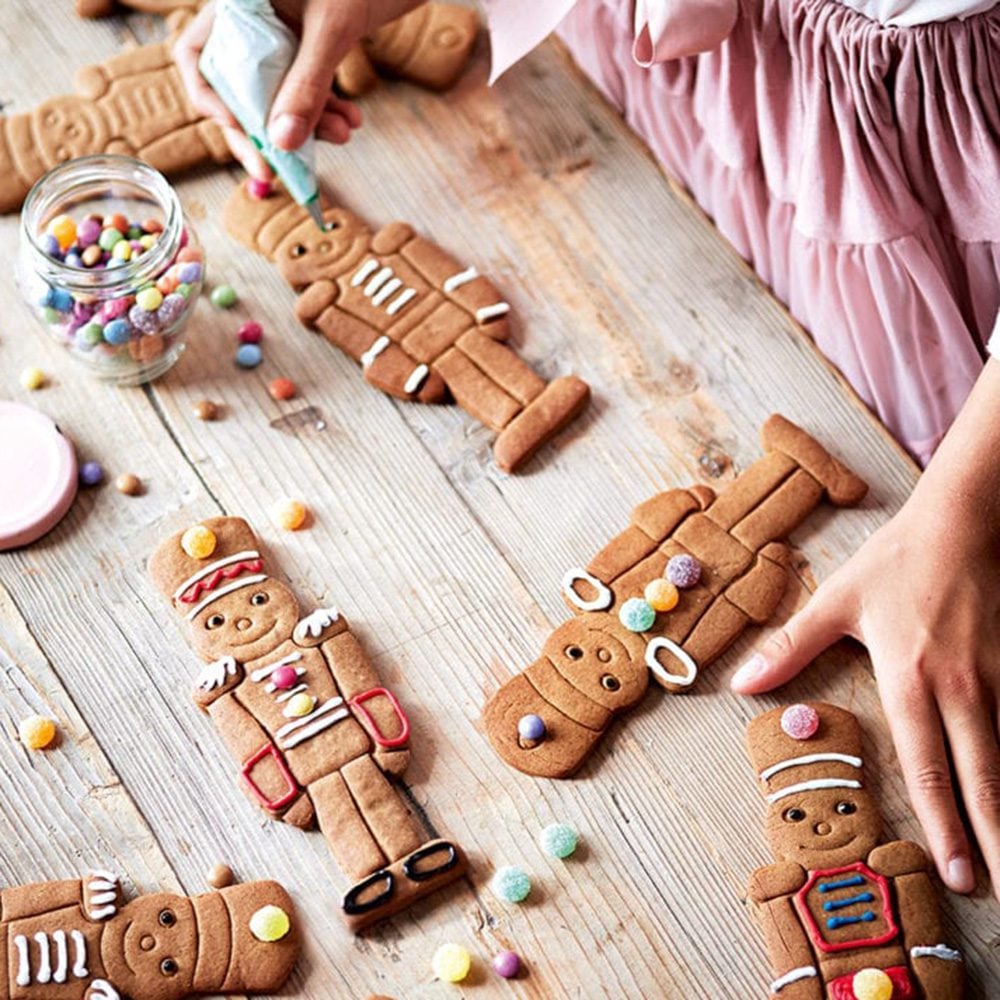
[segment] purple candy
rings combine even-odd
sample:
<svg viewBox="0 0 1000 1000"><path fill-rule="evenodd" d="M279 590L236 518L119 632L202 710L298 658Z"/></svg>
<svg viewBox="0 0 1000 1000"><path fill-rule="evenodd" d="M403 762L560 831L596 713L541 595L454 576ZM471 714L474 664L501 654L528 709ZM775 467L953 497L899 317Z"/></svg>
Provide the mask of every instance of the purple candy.
<svg viewBox="0 0 1000 1000"><path fill-rule="evenodd" d="M200 263L196 262L189 262L182 265L178 273L178 280L182 283L192 284L197 282L201 279L202 273L202 267Z"/></svg>
<svg viewBox="0 0 1000 1000"><path fill-rule="evenodd" d="M86 218L77 226L77 242L80 247L84 248L97 242L100 236L102 229L101 223L97 219Z"/></svg>
<svg viewBox="0 0 1000 1000"><path fill-rule="evenodd" d="M88 486L94 486L100 484L104 477L104 470L100 463L95 461L89 461L82 464L79 471L79 477L82 484Z"/></svg>
<svg viewBox="0 0 1000 1000"><path fill-rule="evenodd" d="M514 978L520 970L521 964L519 956L515 953L511 951L501 951L492 960L492 966L495 972L503 978L507 979Z"/></svg>
<svg viewBox="0 0 1000 1000"><path fill-rule="evenodd" d="M75 301L72 308L72 315L74 319L81 318L85 320L89 319L94 315L96 308L94 304Z"/></svg>
<svg viewBox="0 0 1000 1000"><path fill-rule="evenodd" d="M41 240L42 249L49 257L60 258L62 256L60 243L56 237L50 234L46 234Z"/></svg>
<svg viewBox="0 0 1000 1000"><path fill-rule="evenodd" d="M187 304L187 300L183 296L176 293L172 293L164 298L162 303L156 312L157 318L161 327L165 327L175 322L182 314Z"/></svg>
<svg viewBox="0 0 1000 1000"><path fill-rule="evenodd" d="M701 575L701 564L692 556L688 554L680 554L672 557L668 562L665 575L668 581L681 589L693 587L699 582Z"/></svg>
<svg viewBox="0 0 1000 1000"><path fill-rule="evenodd" d="M519 719L518 726L518 733L520 737L525 740L536 741L540 740L546 735L546 727L544 721L537 714L526 714Z"/></svg>
<svg viewBox="0 0 1000 1000"><path fill-rule="evenodd" d="M147 334L152 334L158 332L160 323L156 312L149 312L143 309L139 305L134 305L129 311L129 320L134 327L141 332Z"/></svg>

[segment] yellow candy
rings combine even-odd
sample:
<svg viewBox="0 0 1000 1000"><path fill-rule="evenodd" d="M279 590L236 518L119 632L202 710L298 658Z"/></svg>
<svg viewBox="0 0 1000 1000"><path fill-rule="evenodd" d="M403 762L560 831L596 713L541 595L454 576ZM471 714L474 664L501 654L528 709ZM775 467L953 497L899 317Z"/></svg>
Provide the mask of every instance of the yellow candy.
<svg viewBox="0 0 1000 1000"><path fill-rule="evenodd" d="M440 946L434 954L432 961L432 967L435 977L443 981L455 983L465 979L471 969L471 956L468 950L461 945L451 943Z"/></svg>
<svg viewBox="0 0 1000 1000"><path fill-rule="evenodd" d="M855 974L852 981L853 990L857 1000L891 1000L894 990L891 978L883 970L872 968L866 968Z"/></svg>
<svg viewBox="0 0 1000 1000"><path fill-rule="evenodd" d="M272 515L275 523L285 530L295 531L303 525L306 519L308 511L304 504L297 500L289 498L284 498L276 503L273 508Z"/></svg>
<svg viewBox="0 0 1000 1000"><path fill-rule="evenodd" d="M24 720L19 724L18 731L21 742L30 749L39 750L48 747L54 740L56 736L56 726L52 719L35 715Z"/></svg>
<svg viewBox="0 0 1000 1000"><path fill-rule="evenodd" d="M217 542L215 534L208 528L203 525L195 525L185 531L181 539L181 546L185 553L194 559L205 559L212 555L215 550Z"/></svg>
<svg viewBox="0 0 1000 1000"><path fill-rule="evenodd" d="M64 214L56 217L49 223L48 232L57 239L62 250L66 250L75 243L77 232L76 223L72 217Z"/></svg>
<svg viewBox="0 0 1000 1000"><path fill-rule="evenodd" d="M25 389L33 391L38 389L44 386L46 381L45 373L39 368L35 367L28 367L23 370L20 375L20 383Z"/></svg>
<svg viewBox="0 0 1000 1000"><path fill-rule="evenodd" d="M272 943L280 940L288 934L291 924L288 914L278 906L269 904L255 911L249 920L249 928L254 937L263 942Z"/></svg>
<svg viewBox="0 0 1000 1000"><path fill-rule="evenodd" d="M162 303L163 299L162 293L155 286L144 288L137 293L136 298L136 304L142 309L149 312L157 310Z"/></svg>
<svg viewBox="0 0 1000 1000"><path fill-rule="evenodd" d="M283 713L286 717L301 717L307 715L314 710L316 699L311 695L304 692L296 693L288 702Z"/></svg>
<svg viewBox="0 0 1000 1000"><path fill-rule="evenodd" d="M127 240L122 240L114 245L111 252L113 257L120 260L127 261L131 259L132 253L132 248L130 244Z"/></svg>
<svg viewBox="0 0 1000 1000"><path fill-rule="evenodd" d="M157 234L147 234L139 237L139 242L144 250L149 250L157 241Z"/></svg>
<svg viewBox="0 0 1000 1000"><path fill-rule="evenodd" d="M645 598L655 611L660 612L670 611L677 605L679 598L679 593L677 588L667 580L662 578L651 581L646 587L644 593Z"/></svg>

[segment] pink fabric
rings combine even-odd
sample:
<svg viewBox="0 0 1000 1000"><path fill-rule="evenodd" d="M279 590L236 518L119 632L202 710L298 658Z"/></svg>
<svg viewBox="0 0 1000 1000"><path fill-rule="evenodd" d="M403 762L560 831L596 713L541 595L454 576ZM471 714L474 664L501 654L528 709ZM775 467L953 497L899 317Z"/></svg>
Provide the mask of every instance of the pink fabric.
<svg viewBox="0 0 1000 1000"><path fill-rule="evenodd" d="M635 0L633 57L640 66L647 67L655 63L696 54L714 48L728 36L734 26L739 10L739 0Z"/></svg>
<svg viewBox="0 0 1000 1000"><path fill-rule="evenodd" d="M727 39L710 52L643 68L633 58L632 4L623 0L579 0L559 29L580 64L652 148L668 171L686 185L717 225L812 334L819 346L912 453L926 463L983 367L986 344L1000 305L1000 7L970 18L910 28L887 28L832 0L740 0L740 15Z"/></svg>

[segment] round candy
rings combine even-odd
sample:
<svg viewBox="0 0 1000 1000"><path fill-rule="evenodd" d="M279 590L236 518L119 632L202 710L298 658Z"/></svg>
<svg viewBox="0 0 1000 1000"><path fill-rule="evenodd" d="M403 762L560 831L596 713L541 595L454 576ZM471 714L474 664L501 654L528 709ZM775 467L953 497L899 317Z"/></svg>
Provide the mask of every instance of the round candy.
<svg viewBox="0 0 1000 1000"><path fill-rule="evenodd" d="M112 228L104 228L101 233L98 240L98 244L101 249L105 251L112 251L115 246L125 238L119 230Z"/></svg>
<svg viewBox="0 0 1000 1000"><path fill-rule="evenodd" d="M247 191L251 198L258 200L262 200L270 196L273 191L273 184L268 181L255 178L250 178L246 184Z"/></svg>
<svg viewBox="0 0 1000 1000"><path fill-rule="evenodd" d="M570 825L563 823L554 823L544 828L541 832L539 838L540 845L545 852L551 856L562 859L569 857L574 853L578 845L579 839L576 830Z"/></svg>
<svg viewBox="0 0 1000 1000"><path fill-rule="evenodd" d="M275 379L269 384L268 391L273 398L280 401L294 398L297 392L297 388L294 382L287 378L280 377Z"/></svg>
<svg viewBox="0 0 1000 1000"><path fill-rule="evenodd" d="M87 217L80 222L77 228L76 240L78 245L82 248L88 248L97 243L100 236L102 227L100 221L91 217Z"/></svg>
<svg viewBox="0 0 1000 1000"><path fill-rule="evenodd" d="M46 234L41 238L40 243L42 250L47 256L55 258L61 258L62 254L60 245L58 239L54 236L50 234Z"/></svg>
<svg viewBox="0 0 1000 1000"><path fill-rule="evenodd" d="M160 324L161 328L169 326L177 320L183 312L186 306L186 301L184 297L175 293L171 293L164 298L157 312L157 318Z"/></svg>
<svg viewBox="0 0 1000 1000"><path fill-rule="evenodd" d="M218 285L212 291L210 297L212 304L219 308L226 309L232 308L238 300L238 296L234 288L228 285Z"/></svg>
<svg viewBox="0 0 1000 1000"><path fill-rule="evenodd" d="M98 324L94 323L90 323L79 328L75 336L75 345L83 350L89 350L103 341L103 328Z"/></svg>
<svg viewBox="0 0 1000 1000"><path fill-rule="evenodd" d="M148 312L154 312L159 308L163 301L163 294L154 286L150 286L142 289L137 293L135 299L138 306L142 309Z"/></svg>
<svg viewBox="0 0 1000 1000"><path fill-rule="evenodd" d="M280 940L288 934L291 927L291 923L288 914L278 906L269 904L262 907L252 914L249 923L249 928L254 937L265 943L272 943Z"/></svg>
<svg viewBox="0 0 1000 1000"><path fill-rule="evenodd" d="M519 956L514 951L500 951L492 960L492 966L495 972L503 978L508 979L516 977L520 971L521 963Z"/></svg>
<svg viewBox="0 0 1000 1000"><path fill-rule="evenodd" d="M73 308L74 302L73 296L67 291L63 289L55 288L52 291L51 300L48 304L61 313L68 312Z"/></svg>
<svg viewBox="0 0 1000 1000"><path fill-rule="evenodd" d="M819 715L815 708L806 704L795 704L786 708L781 717L781 729L787 735L796 740L807 740L814 736L819 729L820 721Z"/></svg>
<svg viewBox="0 0 1000 1000"><path fill-rule="evenodd" d="M525 740L537 741L543 739L546 733L546 726L541 717L535 714L526 714L519 719L518 726L518 733L521 738Z"/></svg>
<svg viewBox="0 0 1000 1000"><path fill-rule="evenodd" d="M216 548L217 542L215 534L208 527L199 524L191 527L183 533L180 543L182 548L187 555L196 559L205 559L212 555Z"/></svg>
<svg viewBox="0 0 1000 1000"><path fill-rule="evenodd" d="M860 971L853 976L852 983L853 992L856 1000L892 1000L895 991L892 980L888 974L881 969L867 968Z"/></svg>
<svg viewBox="0 0 1000 1000"><path fill-rule="evenodd" d="M275 523L285 530L294 531L303 526L307 516L307 508L302 502L291 498L284 498L275 504L272 510L272 516Z"/></svg>
<svg viewBox="0 0 1000 1000"><path fill-rule="evenodd" d="M283 713L286 717L295 718L300 718L310 714L316 706L316 701L315 697L305 692L301 692L294 695L287 703Z"/></svg>
<svg viewBox="0 0 1000 1000"><path fill-rule="evenodd" d="M18 732L21 742L28 748L34 750L44 749L54 742L56 735L56 727L53 719L38 715L26 718L18 724Z"/></svg>
<svg viewBox="0 0 1000 1000"><path fill-rule="evenodd" d="M103 327L103 334L105 341L112 345L119 346L127 343L131 337L132 329L130 324L127 319L118 318L110 321Z"/></svg>
<svg viewBox="0 0 1000 1000"><path fill-rule="evenodd" d="M151 334L156 333L159 329L159 321L157 313L144 310L138 303L130 308L128 315L129 321L133 327L145 334Z"/></svg>
<svg viewBox="0 0 1000 1000"><path fill-rule="evenodd" d="M112 249L112 257L117 260L124 261L129 261L133 254L133 248L126 240L121 240L116 243Z"/></svg>
<svg viewBox="0 0 1000 1000"><path fill-rule="evenodd" d="M98 264L102 258L102 252L99 246L93 244L85 248L81 256L81 260L84 266L91 268Z"/></svg>
<svg viewBox="0 0 1000 1000"><path fill-rule="evenodd" d="M288 665L283 665L275 670L271 675L270 679L276 689L281 690L287 690L294 686L298 680L298 672L295 667Z"/></svg>
<svg viewBox="0 0 1000 1000"><path fill-rule="evenodd" d="M491 880L490 886L495 895L504 902L513 903L520 903L529 896L531 889L531 879L523 869L515 866L506 866L498 869Z"/></svg>
<svg viewBox="0 0 1000 1000"><path fill-rule="evenodd" d="M213 888L220 889L227 887L235 883L235 876L231 868L227 865L220 862L215 865L207 874L206 879L207 883Z"/></svg>
<svg viewBox="0 0 1000 1000"><path fill-rule="evenodd" d="M48 233L57 239L61 249L65 250L75 243L77 235L77 229L75 221L70 215L63 214L56 217L49 223Z"/></svg>
<svg viewBox="0 0 1000 1000"><path fill-rule="evenodd" d="M190 283L181 282L176 289L176 293L182 296L186 300L190 296L192 287Z"/></svg>
<svg viewBox="0 0 1000 1000"><path fill-rule="evenodd" d="M677 604L679 600L679 593L677 587L665 579L661 578L651 581L644 590L644 598L656 612L666 612L672 610Z"/></svg>
<svg viewBox="0 0 1000 1000"><path fill-rule="evenodd" d="M656 612L649 602L642 598L631 598L623 603L619 611L619 619L622 625L630 631L638 633L648 631L656 622Z"/></svg>
<svg viewBox="0 0 1000 1000"><path fill-rule="evenodd" d="M22 370L19 379L23 388L32 391L42 388L46 382L46 377L44 372L39 367L29 367Z"/></svg>
<svg viewBox="0 0 1000 1000"><path fill-rule="evenodd" d="M64 261L65 264L70 267L79 268L83 267L83 260L79 253L71 251L66 254Z"/></svg>
<svg viewBox="0 0 1000 1000"><path fill-rule="evenodd" d="M235 359L238 366L245 368L253 368L259 365L262 360L262 353L260 347L256 344L248 344L240 344L236 352Z"/></svg>
<svg viewBox="0 0 1000 1000"><path fill-rule="evenodd" d="M138 495L142 489L142 484L140 479L132 473L125 473L118 476L115 481L115 487L121 494L132 496Z"/></svg>
<svg viewBox="0 0 1000 1000"><path fill-rule="evenodd" d="M261 342L263 331L262 325L254 321L247 321L240 326L237 332L238 339L242 343L251 343L255 344Z"/></svg>
<svg viewBox="0 0 1000 1000"><path fill-rule="evenodd" d="M693 587L699 582L701 575L701 566L697 559L688 554L678 554L669 559L665 574L666 579L677 587L683 589Z"/></svg>
<svg viewBox="0 0 1000 1000"><path fill-rule="evenodd" d="M201 279L202 273L202 265L198 262L187 262L180 265L177 272L177 280L183 283L192 284L197 282Z"/></svg>
<svg viewBox="0 0 1000 1000"><path fill-rule="evenodd" d="M471 956L468 950L459 944L449 943L441 946L436 950L432 959L432 969L436 978L443 981L452 983L459 982L465 979L471 969Z"/></svg>
<svg viewBox="0 0 1000 1000"><path fill-rule="evenodd" d="M104 470L100 463L96 461L89 461L84 463L80 466L79 475L81 483L87 486L94 486L99 484L103 481L104 475Z"/></svg>
<svg viewBox="0 0 1000 1000"><path fill-rule="evenodd" d="M125 316L128 312L133 303L133 299L129 295L115 299L105 301L101 307L101 314L105 322Z"/></svg>
<svg viewBox="0 0 1000 1000"><path fill-rule="evenodd" d="M147 234L154 235L163 231L164 225L162 221L154 217L150 217L142 221L140 228Z"/></svg>
<svg viewBox="0 0 1000 1000"><path fill-rule="evenodd" d="M129 225L128 221L124 215L120 213L115 213L104 217L103 222L104 229L113 229L123 235L128 231Z"/></svg>
<svg viewBox="0 0 1000 1000"><path fill-rule="evenodd" d="M184 246L177 254L176 260L181 263L195 261L200 263L203 259L202 251L198 248L190 246Z"/></svg>
<svg viewBox="0 0 1000 1000"><path fill-rule="evenodd" d="M206 399L202 399L193 406L193 411L198 420L211 421L216 419L218 415L218 406L213 401Z"/></svg>

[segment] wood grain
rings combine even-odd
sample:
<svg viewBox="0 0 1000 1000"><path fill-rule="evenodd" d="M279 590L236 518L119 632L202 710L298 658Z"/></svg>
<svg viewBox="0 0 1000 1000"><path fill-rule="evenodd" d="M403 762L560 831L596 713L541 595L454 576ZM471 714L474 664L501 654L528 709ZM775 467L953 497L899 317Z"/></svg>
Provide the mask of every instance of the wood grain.
<svg viewBox="0 0 1000 1000"><path fill-rule="evenodd" d="M485 44L468 76L444 99L393 83L364 101L366 126L347 148L321 150L321 172L338 198L376 224L403 217L495 280L514 306L516 348L547 377L575 370L595 387L593 409L515 478L491 465L491 436L456 407L417 408L370 390L349 361L293 321L292 295L265 261L236 247L222 232L219 209L239 173L207 170L178 183L185 209L208 249L210 278L235 285L243 301L227 314L200 303L182 362L150 389L115 390L87 381L20 304L9 266L0 277L8 311L0 336L0 394L41 407L75 438L81 455L142 477L148 492L134 499L104 489L83 492L63 525L30 549L0 556L0 720L7 735L28 711L53 711L66 727L63 745L39 757L2 738L2 878L11 883L74 873L87 864L115 865L141 888L178 883L193 893L214 861L228 859L242 877L273 875L289 885L308 923L306 956L286 993L307 998L350 997L697 998L762 997L768 977L762 946L742 901L745 876L768 857L760 829L762 806L741 748L745 721L777 700L734 698L726 679L762 635L752 629L688 697L653 694L608 737L576 781L531 780L500 765L479 731L479 706L504 678L531 660L551 626L566 617L557 582L625 524L630 507L660 487L728 478L758 455L756 428L774 409L806 424L874 485L859 511L819 510L795 537L798 581L781 606L780 621L903 502L916 472L732 251L660 174L644 150L553 43L548 44L488 90ZM235 785L233 766L188 695L197 664L144 571L144 559L164 533L219 511L250 518L303 600L340 605L413 717L416 753L406 780L416 808L467 847L473 859L472 878L356 941L339 926L335 902L341 878L320 837L264 822ZM88 24L69 17L64 0L0 4L0 34L12 59L0 95L12 113L68 86L74 64L163 30L157 19L137 15ZM919 840L866 659L854 649L836 648L780 698L823 697L860 714L892 831ZM947 902L979 998L1000 992L998 911L982 894ZM433 983L429 956L444 941L464 942L475 954L475 973L462 987ZM536 879L530 902L513 908L493 899L486 882L498 864L520 864ZM558 819L577 825L586 845L566 863L546 858L535 842L540 828ZM265 325L265 364L251 373L233 367L235 329L249 316ZM268 509L282 495L299 496L315 514L308 530L288 535L269 525ZM529 975L503 984L487 967L501 946L521 953ZM51 373L52 387L29 397L16 381L28 363ZM277 374L295 379L301 396L278 404L265 391ZM206 395L225 404L224 420L200 423L190 407ZM5 247L17 242L16 218L0 221Z"/></svg>

